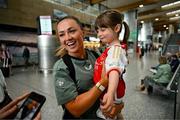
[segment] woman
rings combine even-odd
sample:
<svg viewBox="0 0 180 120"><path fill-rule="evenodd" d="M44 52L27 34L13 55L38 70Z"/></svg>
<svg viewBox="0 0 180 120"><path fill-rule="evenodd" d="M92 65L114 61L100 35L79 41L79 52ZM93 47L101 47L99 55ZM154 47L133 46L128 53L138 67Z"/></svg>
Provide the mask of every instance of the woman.
<svg viewBox="0 0 180 120"><path fill-rule="evenodd" d="M168 65L166 57L162 56L159 59L159 63L160 63L157 70L157 74L156 72L153 76L146 76L143 81L142 81L140 86L139 89L140 90L145 92L143 93L151 93L153 89L153 86L154 84L164 86L166 87L171 79L172 75L171 68L169 64Z"/></svg>
<svg viewBox="0 0 180 120"><path fill-rule="evenodd" d="M72 79L71 74L70 76L71 71L64 62L62 58L61 58L55 63L54 68L54 77L55 91L57 99L58 105L62 105L64 109L65 112L63 118L66 119L99 119L96 115L96 111L98 108L100 104L99 99L100 96L108 85L108 81L104 75L104 71L102 74L102 78L95 86L93 83L93 69L95 62L96 58L91 51L85 50L83 46L83 40L84 36L81 23L80 23L78 19L72 16L67 16L63 18L58 21L57 26L57 34L61 44L61 47L59 51L58 50L58 55L62 57L65 55L70 59L73 65L74 70L75 74L75 80ZM103 109L103 113L108 117L112 118L123 108L123 104L112 106Z"/></svg>

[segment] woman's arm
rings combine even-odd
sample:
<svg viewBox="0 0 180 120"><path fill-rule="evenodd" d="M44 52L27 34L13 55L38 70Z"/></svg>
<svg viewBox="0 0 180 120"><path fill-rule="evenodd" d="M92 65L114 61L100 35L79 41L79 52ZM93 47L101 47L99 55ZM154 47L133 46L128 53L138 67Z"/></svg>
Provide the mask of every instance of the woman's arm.
<svg viewBox="0 0 180 120"><path fill-rule="evenodd" d="M75 116L75 117L79 117L85 112L95 103L98 98L99 100L99 98L102 93L102 92L95 84L94 87L93 87L88 91L79 95L73 100L65 104L65 106L71 114ZM101 75L101 80L99 81L100 85L104 86L106 88L108 85L108 80L106 75L106 71L104 66L104 62L103 64L103 67Z"/></svg>
<svg viewBox="0 0 180 120"><path fill-rule="evenodd" d="M99 97L101 95L102 91L100 90L95 86L88 91L79 95L73 100L72 100L69 102L65 104L65 106L71 114L72 114L76 117L79 117L91 107L96 101ZM102 78L99 83L105 87L107 87L108 83L108 80L106 78Z"/></svg>
<svg viewBox="0 0 180 120"><path fill-rule="evenodd" d="M152 76L153 79L157 79L161 77L163 74L163 70L159 65L157 72L157 73Z"/></svg>

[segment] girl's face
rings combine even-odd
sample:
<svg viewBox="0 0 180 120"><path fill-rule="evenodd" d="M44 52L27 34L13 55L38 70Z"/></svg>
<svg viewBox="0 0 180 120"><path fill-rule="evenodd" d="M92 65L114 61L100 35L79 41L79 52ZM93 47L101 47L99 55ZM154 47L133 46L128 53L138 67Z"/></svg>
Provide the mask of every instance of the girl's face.
<svg viewBox="0 0 180 120"><path fill-rule="evenodd" d="M68 52L68 54L74 56L75 54L80 52L81 50L82 52L83 46L83 32L81 28L77 22L75 20L71 19L66 19L62 20L62 21L58 23L57 27L58 37L60 41L61 45L63 45Z"/></svg>
<svg viewBox="0 0 180 120"><path fill-rule="evenodd" d="M101 42L102 41L104 43L109 44L113 42L113 40L114 40L118 39L117 34L117 33L110 28L102 27L98 27L97 32L97 34Z"/></svg>

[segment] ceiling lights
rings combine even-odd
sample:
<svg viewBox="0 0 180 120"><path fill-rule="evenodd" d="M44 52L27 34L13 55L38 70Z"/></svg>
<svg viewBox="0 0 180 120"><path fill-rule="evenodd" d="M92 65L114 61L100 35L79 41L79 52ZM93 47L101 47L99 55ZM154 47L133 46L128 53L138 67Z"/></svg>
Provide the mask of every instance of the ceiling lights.
<svg viewBox="0 0 180 120"><path fill-rule="evenodd" d="M165 8L174 6L180 4L180 1L175 2L171 3L161 6L161 8Z"/></svg>
<svg viewBox="0 0 180 120"><path fill-rule="evenodd" d="M142 25L144 22L145 21L141 21Z"/></svg>
<svg viewBox="0 0 180 120"><path fill-rule="evenodd" d="M168 19L170 20L175 20L180 19L180 16L175 16L177 17L172 17Z"/></svg>
<svg viewBox="0 0 180 120"><path fill-rule="evenodd" d="M175 10L177 11L174 11L166 13L166 15L172 15L178 13L180 13L180 10Z"/></svg>
<svg viewBox="0 0 180 120"><path fill-rule="evenodd" d="M155 18L155 21L158 21L159 19L160 18Z"/></svg>
<svg viewBox="0 0 180 120"><path fill-rule="evenodd" d="M141 5L139 5L140 8L144 7L142 3Z"/></svg>

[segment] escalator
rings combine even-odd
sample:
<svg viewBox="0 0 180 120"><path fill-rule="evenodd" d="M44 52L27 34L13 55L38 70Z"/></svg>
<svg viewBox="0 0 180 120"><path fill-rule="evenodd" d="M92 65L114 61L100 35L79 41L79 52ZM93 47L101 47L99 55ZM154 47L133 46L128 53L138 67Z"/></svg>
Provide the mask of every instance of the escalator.
<svg viewBox="0 0 180 120"><path fill-rule="evenodd" d="M180 52L180 34L171 34L169 38L163 43L163 46L162 55L167 55L168 53L173 54L177 54L175 53Z"/></svg>

